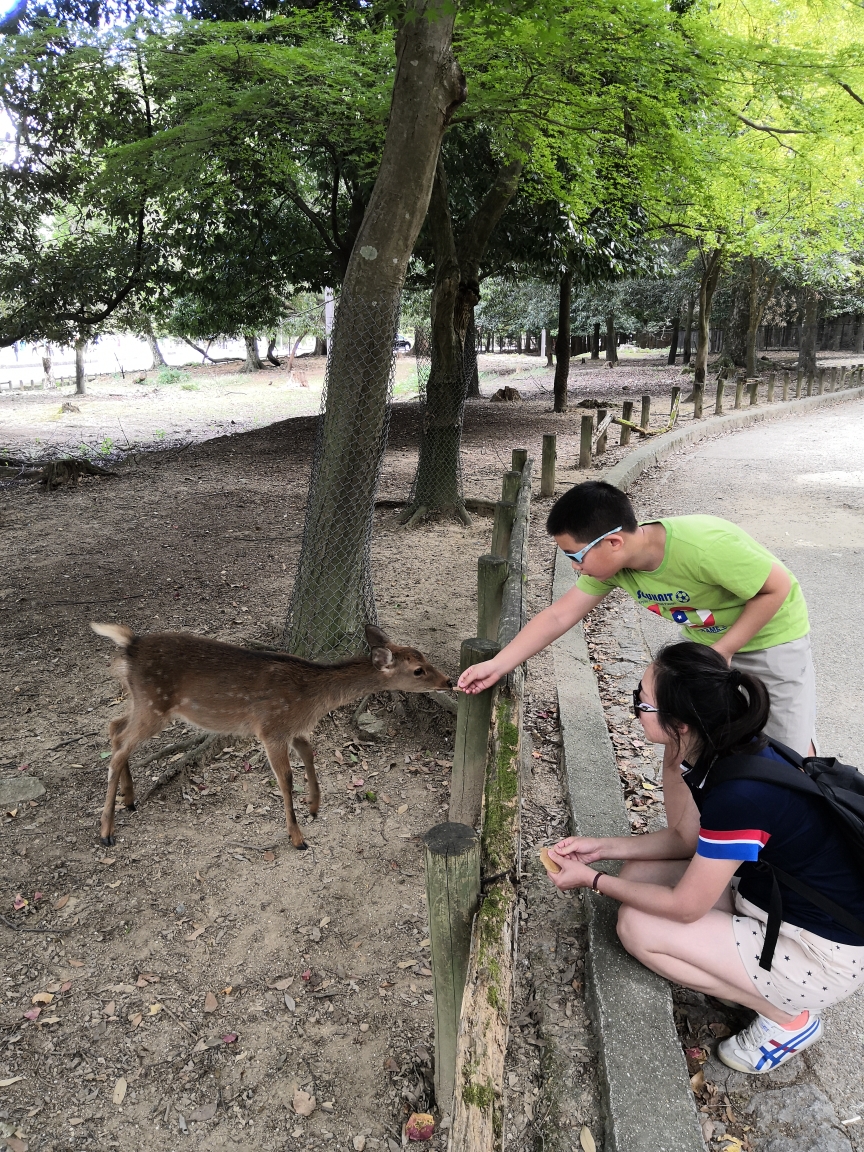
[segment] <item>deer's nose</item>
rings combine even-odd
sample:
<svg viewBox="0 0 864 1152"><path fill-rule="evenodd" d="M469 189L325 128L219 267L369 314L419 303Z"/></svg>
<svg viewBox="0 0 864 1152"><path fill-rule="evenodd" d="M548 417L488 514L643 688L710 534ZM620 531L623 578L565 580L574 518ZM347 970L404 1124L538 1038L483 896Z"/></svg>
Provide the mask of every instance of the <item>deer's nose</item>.
<svg viewBox="0 0 864 1152"><path fill-rule="evenodd" d="M448 678L446 682L446 688L449 689L453 689L454 685L451 679Z"/></svg>

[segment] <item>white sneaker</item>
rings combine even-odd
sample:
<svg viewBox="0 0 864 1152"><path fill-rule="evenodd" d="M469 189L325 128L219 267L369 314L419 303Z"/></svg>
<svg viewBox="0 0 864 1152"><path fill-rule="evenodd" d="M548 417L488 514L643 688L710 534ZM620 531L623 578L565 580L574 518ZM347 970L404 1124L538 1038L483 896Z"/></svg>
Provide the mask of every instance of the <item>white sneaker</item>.
<svg viewBox="0 0 864 1152"><path fill-rule="evenodd" d="M815 1043L821 1038L823 1030L822 1019L811 1012L807 1022L802 1028L790 1031L759 1014L746 1029L734 1036L724 1040L718 1045L718 1055L721 1061L730 1068L749 1074L764 1074L770 1072Z"/></svg>

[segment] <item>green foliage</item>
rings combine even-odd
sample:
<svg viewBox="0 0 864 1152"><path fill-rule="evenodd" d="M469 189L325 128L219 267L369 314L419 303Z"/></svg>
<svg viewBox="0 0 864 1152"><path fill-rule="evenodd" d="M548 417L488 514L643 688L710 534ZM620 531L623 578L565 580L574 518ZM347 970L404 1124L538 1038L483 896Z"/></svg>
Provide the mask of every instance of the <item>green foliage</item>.
<svg viewBox="0 0 864 1152"><path fill-rule="evenodd" d="M187 373L182 370L175 367L167 366L159 369L154 378L154 381L157 386L169 386L187 380Z"/></svg>

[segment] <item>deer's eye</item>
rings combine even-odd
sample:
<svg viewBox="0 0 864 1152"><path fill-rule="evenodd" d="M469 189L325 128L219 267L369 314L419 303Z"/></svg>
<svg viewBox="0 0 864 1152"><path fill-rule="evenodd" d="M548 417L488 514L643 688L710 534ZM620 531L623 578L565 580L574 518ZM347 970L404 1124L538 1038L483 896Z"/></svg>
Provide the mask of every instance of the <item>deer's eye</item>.
<svg viewBox="0 0 864 1152"><path fill-rule="evenodd" d="M423 667L419 667L415 669L413 674L416 676L421 676L425 674Z"/></svg>

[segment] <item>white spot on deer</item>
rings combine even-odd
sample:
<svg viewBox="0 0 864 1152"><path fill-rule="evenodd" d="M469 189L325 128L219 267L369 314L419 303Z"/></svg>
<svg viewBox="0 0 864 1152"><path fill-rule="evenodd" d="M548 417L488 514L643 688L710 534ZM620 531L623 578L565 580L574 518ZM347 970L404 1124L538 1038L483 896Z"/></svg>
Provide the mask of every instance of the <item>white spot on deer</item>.
<svg viewBox="0 0 864 1152"><path fill-rule="evenodd" d="M376 248L372 246L363 246L360 250L360 255L365 259L369 261L373 261L378 257L378 252Z"/></svg>

